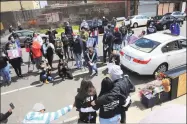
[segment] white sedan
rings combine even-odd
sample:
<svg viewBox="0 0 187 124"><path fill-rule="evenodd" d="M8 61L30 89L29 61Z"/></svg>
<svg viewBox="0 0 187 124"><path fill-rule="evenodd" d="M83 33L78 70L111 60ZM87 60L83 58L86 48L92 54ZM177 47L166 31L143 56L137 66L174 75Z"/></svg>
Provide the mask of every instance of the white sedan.
<svg viewBox="0 0 187 124"><path fill-rule="evenodd" d="M148 35L147 35L137 40L132 44L124 47L120 52L120 58L122 66L123 66L130 70L139 74L140 75L153 75L157 72L164 72L170 69L186 64L186 53L187 43L186 45L187 40L185 37L179 36L174 36L170 34L162 33L156 33Z"/></svg>
<svg viewBox="0 0 187 124"><path fill-rule="evenodd" d="M137 15L129 17L131 22L131 27L137 28L139 26L143 26L147 25L147 22L150 18L148 16L142 15Z"/></svg>

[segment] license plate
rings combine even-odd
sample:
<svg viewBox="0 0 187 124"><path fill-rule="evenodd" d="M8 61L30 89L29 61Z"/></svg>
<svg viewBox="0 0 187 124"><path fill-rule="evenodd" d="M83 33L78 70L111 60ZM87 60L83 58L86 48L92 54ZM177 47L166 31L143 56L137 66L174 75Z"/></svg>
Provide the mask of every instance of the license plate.
<svg viewBox="0 0 187 124"><path fill-rule="evenodd" d="M131 57L127 55L125 55L125 58L130 61L131 59Z"/></svg>

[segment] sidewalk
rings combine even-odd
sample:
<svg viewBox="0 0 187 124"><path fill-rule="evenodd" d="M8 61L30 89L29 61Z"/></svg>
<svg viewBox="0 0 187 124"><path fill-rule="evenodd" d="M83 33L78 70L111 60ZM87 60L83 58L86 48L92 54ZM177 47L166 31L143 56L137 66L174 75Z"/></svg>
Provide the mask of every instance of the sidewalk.
<svg viewBox="0 0 187 124"><path fill-rule="evenodd" d="M141 104L139 98L138 93L135 94L131 96L133 97L131 97L133 101L129 109L126 114L127 118L126 122L129 123L138 123L150 113L155 110L159 109L167 105L172 104L177 104L186 105L186 95L184 95L178 98L171 101L166 102L161 104L162 105L157 105L153 107L151 111L151 108L147 109ZM65 124L76 124L78 119L78 115L76 116L63 121L62 123ZM99 119L97 116L97 123L99 123Z"/></svg>

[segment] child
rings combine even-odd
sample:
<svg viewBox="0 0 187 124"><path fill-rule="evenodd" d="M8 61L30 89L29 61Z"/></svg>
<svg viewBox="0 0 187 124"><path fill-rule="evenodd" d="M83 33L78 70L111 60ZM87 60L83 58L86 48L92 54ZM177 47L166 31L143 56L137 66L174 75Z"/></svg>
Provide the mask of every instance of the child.
<svg viewBox="0 0 187 124"><path fill-rule="evenodd" d="M58 66L58 70L59 76L63 79L61 80L65 80L66 76L68 79L73 79L73 77L72 73L71 73L69 68L68 67L67 62L63 61L65 60L60 59L59 62Z"/></svg>
<svg viewBox="0 0 187 124"><path fill-rule="evenodd" d="M49 82L47 81L53 81L53 78L51 76L51 69L48 63L45 64L44 60L43 62L42 60L41 66L42 72L41 70L40 77L40 82L42 82L48 84Z"/></svg>

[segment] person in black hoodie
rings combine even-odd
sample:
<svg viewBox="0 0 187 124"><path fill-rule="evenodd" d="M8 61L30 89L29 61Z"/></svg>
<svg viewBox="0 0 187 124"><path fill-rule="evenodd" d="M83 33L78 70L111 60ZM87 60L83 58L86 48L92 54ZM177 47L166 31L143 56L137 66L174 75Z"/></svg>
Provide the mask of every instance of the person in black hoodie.
<svg viewBox="0 0 187 124"><path fill-rule="evenodd" d="M75 97L75 106L79 112L79 116L78 123L96 123L96 119L97 115L95 111L93 112L84 113L79 110L82 108L86 108L91 107L91 102L97 99L97 96L95 87L94 87L92 82L88 79L83 79L81 83L80 89L78 89L78 93Z"/></svg>
<svg viewBox="0 0 187 124"><path fill-rule="evenodd" d="M115 27L114 30L114 35L113 33L114 38L113 43L113 50L115 50L119 51L121 49L122 45L122 36L121 32L120 32L118 27Z"/></svg>
<svg viewBox="0 0 187 124"><path fill-rule="evenodd" d="M125 104L120 106L121 114L121 123L126 123L126 112L128 109L131 103L130 93L133 92L135 92L135 88L134 86L127 75L123 76L123 72L120 67L121 66L115 65L111 66L110 66L108 70L110 77L114 84L114 86L111 91L103 95L96 100L91 103L93 106L98 105L103 105L108 104L120 98L121 101L125 101Z"/></svg>
<svg viewBox="0 0 187 124"><path fill-rule="evenodd" d="M103 15L102 22L102 26L104 27L104 31L106 31L108 23L109 23L108 19L104 16Z"/></svg>
<svg viewBox="0 0 187 124"><path fill-rule="evenodd" d="M121 104L122 104L125 102L120 100L120 97L116 99L110 103L101 105L97 104L96 106L85 108L80 108L81 112L94 112L96 110L100 109L99 112L99 119L101 124L118 124L120 121L121 117L120 112L121 112L120 108ZM107 77L103 79L101 83L101 89L100 93L98 97L102 97L101 96L106 94L110 92L114 86L113 82L112 81L109 77Z"/></svg>
<svg viewBox="0 0 187 124"><path fill-rule="evenodd" d="M103 39L103 62L106 63L107 54L108 52L108 56L109 58L112 51L112 41L113 37L112 32L113 31L109 30L111 27L111 25L108 25L108 29L104 34Z"/></svg>
<svg viewBox="0 0 187 124"><path fill-rule="evenodd" d="M48 31L47 30L46 35L50 36L49 37L49 42L53 44L55 47L55 40L56 36L55 35L59 33L55 30L54 29L52 30L51 26Z"/></svg>
<svg viewBox="0 0 187 124"><path fill-rule="evenodd" d="M69 22L66 22L65 31L65 35L67 36L69 43L70 51L71 55L71 59L73 59L73 51L72 47L73 39L73 29L71 25L70 26Z"/></svg>
<svg viewBox="0 0 187 124"><path fill-rule="evenodd" d="M52 62L54 57L55 49L53 44L48 42L47 41L46 55L47 60L51 68L52 69L53 69Z"/></svg>
<svg viewBox="0 0 187 124"><path fill-rule="evenodd" d="M79 37L75 34L74 34L73 39L73 43L72 47L73 45L73 50L76 63L77 69L81 69L82 67L82 59L81 55L82 51L82 43L80 39L81 38L77 38Z"/></svg>

